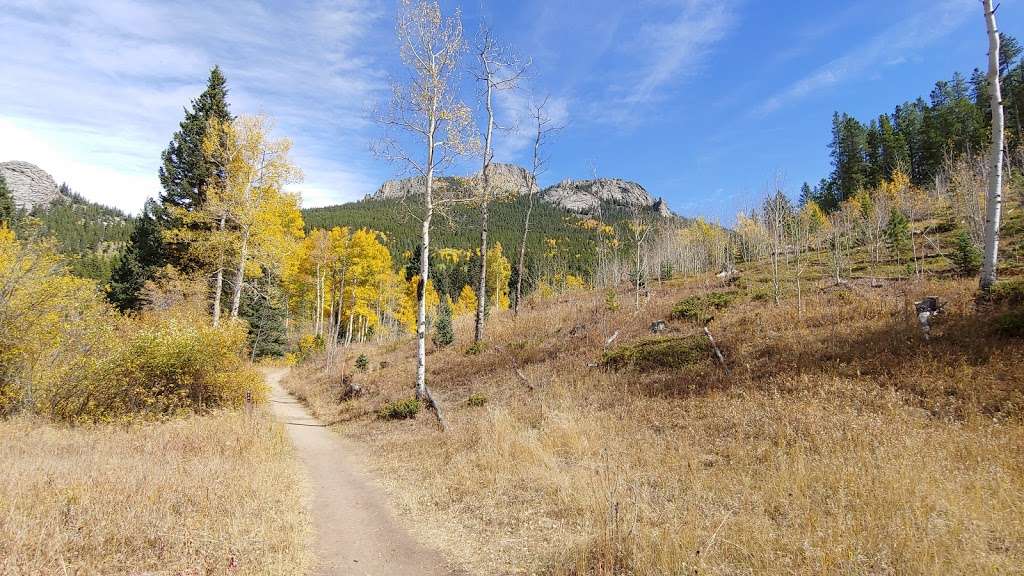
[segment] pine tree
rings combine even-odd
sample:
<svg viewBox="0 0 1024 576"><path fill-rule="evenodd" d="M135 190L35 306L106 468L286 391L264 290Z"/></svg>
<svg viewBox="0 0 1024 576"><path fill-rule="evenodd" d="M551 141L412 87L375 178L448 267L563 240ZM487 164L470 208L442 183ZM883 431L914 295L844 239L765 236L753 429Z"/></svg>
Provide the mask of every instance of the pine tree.
<svg viewBox="0 0 1024 576"><path fill-rule="evenodd" d="M443 348L452 344L454 340L454 331L452 321L452 312L448 298L442 298L438 308L438 316L434 324L434 332L432 336L432 341L435 346L439 348Z"/></svg>
<svg viewBox="0 0 1024 576"><path fill-rule="evenodd" d="M149 200L136 222L127 247L111 274L111 281L107 295L108 300L122 311L137 310L143 303L140 297L141 290L157 268L163 265L163 243L158 217L161 208L155 201Z"/></svg>
<svg viewBox="0 0 1024 576"><path fill-rule="evenodd" d="M207 191L214 183L214 179L220 176L215 166L204 152L203 145L211 119L229 124L233 119L228 106L226 81L218 66L214 66L210 73L206 90L192 102L191 109L186 109L184 118L168 146L162 154L162 165L159 171L159 177L163 190L160 195L160 201L164 208L161 214L161 226L166 229L178 227L180 223L175 209L194 211L205 202ZM199 265L191 261L184 246L175 243L167 246L169 263L187 271Z"/></svg>
<svg viewBox="0 0 1024 576"><path fill-rule="evenodd" d="M971 239L966 230L960 229L956 237L956 244L953 252L950 258L958 275L965 277L975 275L980 271L982 255L980 251Z"/></svg>
<svg viewBox="0 0 1024 576"><path fill-rule="evenodd" d="M891 212L888 225L885 230L885 235L886 245L898 263L902 262L902 258L909 248L911 239L910 234L909 222L905 215L900 211L894 208Z"/></svg>
<svg viewBox="0 0 1024 576"><path fill-rule="evenodd" d="M288 349L286 318L287 313L282 292L276 279L268 276L256 290L247 290L242 300L240 316L249 323L248 340L253 359L265 357L282 357Z"/></svg>
<svg viewBox="0 0 1024 576"><path fill-rule="evenodd" d="M159 199L163 205L191 209L201 204L205 199L205 191L215 173L214 167L203 154L203 143L209 121L214 118L226 123L234 119L228 110L226 81L218 66L214 66L210 73L206 90L192 102L191 109L186 110L184 119L162 156L162 164L159 175L163 191Z"/></svg>
<svg viewBox="0 0 1024 576"><path fill-rule="evenodd" d="M846 114L835 113L833 117L833 138L830 146L833 163L832 181L835 185L839 196L837 200L842 201L851 197L865 186L868 177L866 159L866 134L865 127L854 118Z"/></svg>
<svg viewBox="0 0 1024 576"><path fill-rule="evenodd" d="M7 187L5 179L0 173L0 226L12 227L16 209L13 198Z"/></svg>

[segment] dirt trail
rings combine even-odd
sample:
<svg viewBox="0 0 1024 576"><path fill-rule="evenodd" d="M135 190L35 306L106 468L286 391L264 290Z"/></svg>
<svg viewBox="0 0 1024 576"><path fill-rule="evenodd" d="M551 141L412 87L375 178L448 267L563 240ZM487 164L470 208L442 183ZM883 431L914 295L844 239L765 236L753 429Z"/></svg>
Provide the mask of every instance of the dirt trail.
<svg viewBox="0 0 1024 576"><path fill-rule="evenodd" d="M285 425L301 462L307 470L312 490L311 504L319 564L315 573L322 576L356 575L378 576L445 576L465 573L450 568L439 554L425 548L396 522L383 491L354 455L355 450L340 436L331 431L309 413L305 407L279 385L287 369L267 371L266 376L271 388L271 406L275 417Z"/></svg>

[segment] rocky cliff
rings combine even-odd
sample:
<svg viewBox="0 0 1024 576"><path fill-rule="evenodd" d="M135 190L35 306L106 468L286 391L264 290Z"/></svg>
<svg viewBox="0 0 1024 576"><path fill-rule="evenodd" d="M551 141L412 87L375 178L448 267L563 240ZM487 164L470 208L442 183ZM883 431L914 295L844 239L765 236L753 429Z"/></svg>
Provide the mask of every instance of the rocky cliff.
<svg viewBox="0 0 1024 576"><path fill-rule="evenodd" d="M512 195L525 194L529 190L537 192L538 188L530 173L525 169L517 165L496 163L491 166L491 174L492 190L495 195ZM386 199L401 198L422 193L425 185L425 179L421 176L385 181L379 189L367 197L374 199ZM457 179L452 177L438 178L439 186L444 187L456 184ZM480 172L469 178L471 182L480 178Z"/></svg>
<svg viewBox="0 0 1024 576"><path fill-rule="evenodd" d="M58 187L53 178L45 171L33 164L21 161L0 162L0 173L4 178L8 189L11 193L17 206L29 210L38 206L47 206L59 197Z"/></svg>
<svg viewBox="0 0 1024 576"><path fill-rule="evenodd" d="M662 216L668 217L673 215L662 198L653 198L640 184L620 179L566 180L540 191L530 173L522 167L510 164L494 164L490 173L495 195L515 195L524 194L528 191L538 192L541 200L579 214L590 214L596 212L602 202L628 208L636 206L648 208ZM374 193L366 197L369 199L389 199L402 198L422 193L425 184L423 176L411 178L388 180ZM467 185L480 178L479 172L467 180L453 177L438 178L437 184L440 189L459 185L465 193L472 193Z"/></svg>
<svg viewBox="0 0 1024 576"><path fill-rule="evenodd" d="M541 199L560 206L572 212L589 214L596 212L602 202L628 208L637 207L647 207L665 217L672 214L662 198L655 199L638 183L618 179L603 178L590 180L565 180L541 191Z"/></svg>

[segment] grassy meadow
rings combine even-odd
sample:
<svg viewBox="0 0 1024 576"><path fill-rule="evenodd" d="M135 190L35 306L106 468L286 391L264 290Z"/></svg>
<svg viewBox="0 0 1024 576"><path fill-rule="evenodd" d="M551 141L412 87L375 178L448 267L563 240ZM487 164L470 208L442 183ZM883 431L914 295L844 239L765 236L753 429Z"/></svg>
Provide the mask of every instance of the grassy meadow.
<svg viewBox="0 0 1024 576"><path fill-rule="evenodd" d="M265 414L219 411L206 415L163 422L121 426L105 425L69 428L26 415L0 422L0 461L5 466L0 478L0 576L68 575L296 575L305 574L312 561L307 547L310 530L304 504L302 481L283 429Z"/></svg>
<svg viewBox="0 0 1024 576"><path fill-rule="evenodd" d="M514 320L509 312L492 313L486 346L472 347L472 318L456 318L456 344L429 353L428 382L443 404L451 431L442 434L433 415L424 409L412 420L379 419L380 407L411 397L416 361L413 341L353 348L338 367L314 359L293 372L286 384L342 433L368 443L372 460L417 533L481 574L623 575L708 574L1024 574L1024 341L1013 323L1017 283L1006 281L996 302L976 303L976 279L956 279L939 253L922 256L932 267L921 279L899 278L858 260L859 272L841 287L829 279L827 252L812 253L798 299L791 271L786 273L780 305L768 296L771 275L765 261L740 267L740 280L726 283L712 275L654 283L639 313L633 310L632 292L579 291L532 303ZM714 293L730 294L709 325L730 369L725 372L704 343L701 323L671 317L681 301ZM921 335L912 303L927 294L946 304L926 342ZM350 373L365 393L356 399L343 399L342 371ZM659 318L669 321L666 333L652 336L648 325ZM368 355L368 372L352 368L359 353ZM1019 251L1011 238L1006 250Z"/></svg>

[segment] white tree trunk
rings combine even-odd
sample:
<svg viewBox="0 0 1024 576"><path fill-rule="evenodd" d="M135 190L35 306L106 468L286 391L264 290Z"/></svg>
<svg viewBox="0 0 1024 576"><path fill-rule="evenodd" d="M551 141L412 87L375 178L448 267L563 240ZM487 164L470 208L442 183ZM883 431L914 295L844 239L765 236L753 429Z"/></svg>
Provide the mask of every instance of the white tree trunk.
<svg viewBox="0 0 1024 576"><path fill-rule="evenodd" d="M216 277L213 298L213 326L218 326L221 314L221 304L223 287L224 271L223 255L218 260L218 268L216 273ZM219 224L219 230L222 234L226 225L226 214L222 214Z"/></svg>
<svg viewBox="0 0 1024 576"><path fill-rule="evenodd" d="M479 342L483 339L485 317L487 302L487 254L488 216L490 193L491 146L494 118L492 103L492 84L489 70L487 70L485 80L487 84L485 102L486 100L487 124L483 154L482 181L481 228L480 245L480 256L481 260L480 275L478 284L477 305L475 325L474 341ZM486 59L483 65L487 66Z"/></svg>
<svg viewBox="0 0 1024 576"><path fill-rule="evenodd" d="M231 319L237 319L239 314L240 303L242 288L244 281L244 275L248 257L248 248L249 232L247 229L243 235L240 250L239 266L236 274L236 278L232 303L231 314Z"/></svg>
<svg viewBox="0 0 1024 576"><path fill-rule="evenodd" d="M983 4L989 41L989 63L988 78L992 123L991 161L992 167L989 177L984 234L984 258L980 281L980 286L983 291L989 290L997 278L998 246L1002 198L1003 155L1004 133L1004 120L999 73L999 62L1000 40L992 0L983 0Z"/></svg>
<svg viewBox="0 0 1024 576"><path fill-rule="evenodd" d="M434 164L434 133L436 129L436 119L431 116L427 144L428 152L427 157L424 202L424 216L422 224L421 240L420 278L417 290L417 359L416 398L423 400L429 399L426 382L425 344L426 340L426 296L429 267L430 228L433 211L432 185Z"/></svg>

